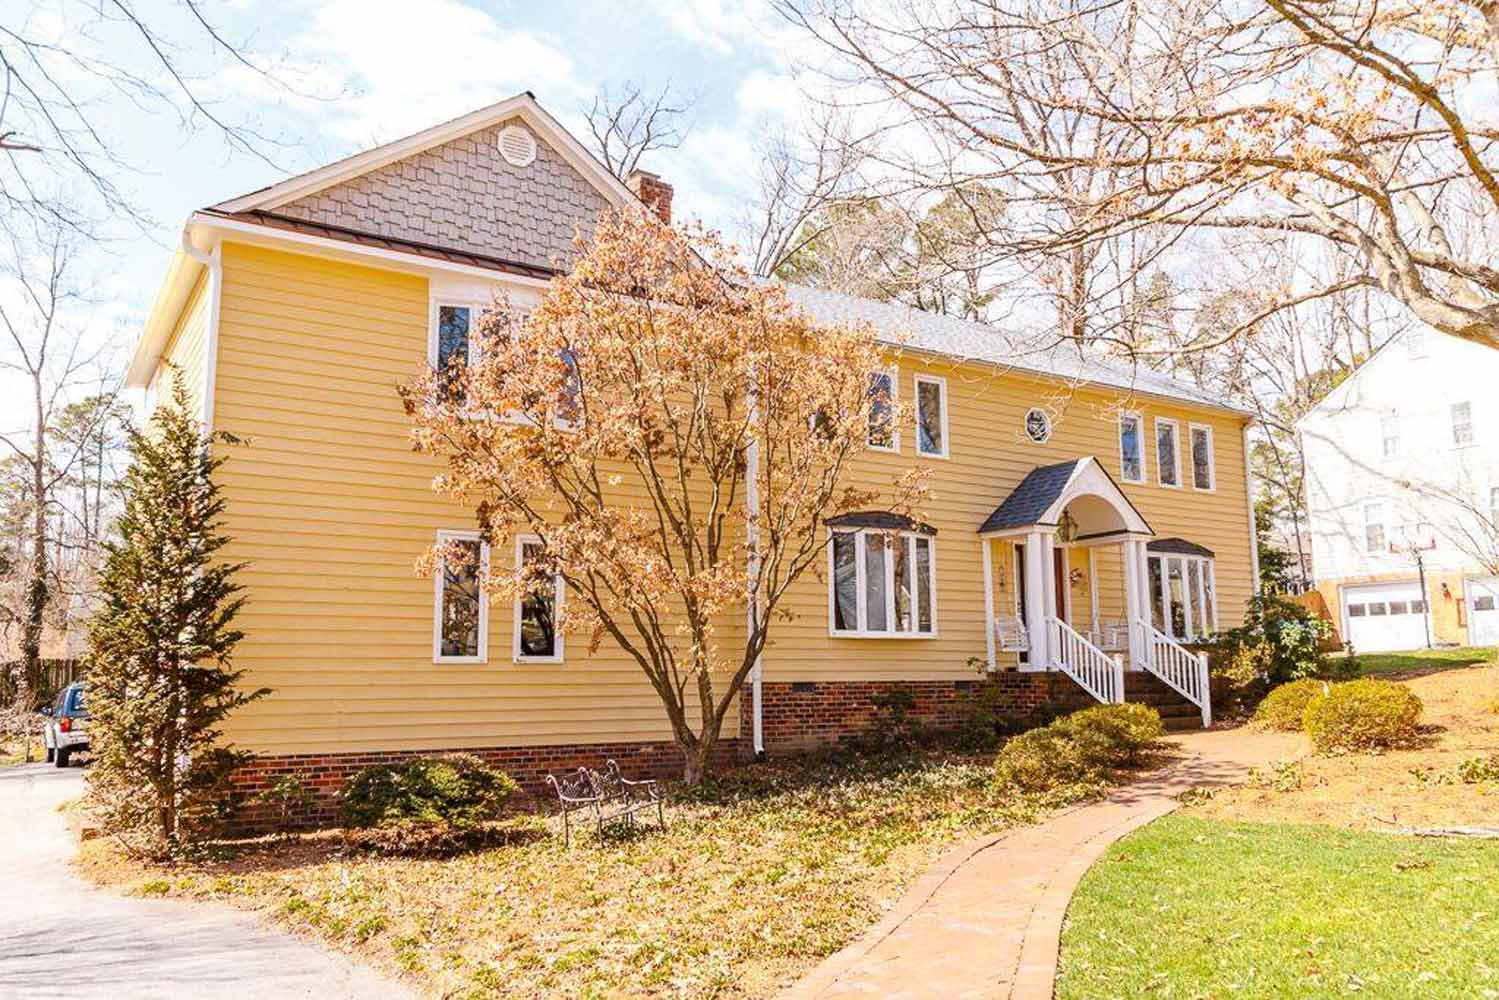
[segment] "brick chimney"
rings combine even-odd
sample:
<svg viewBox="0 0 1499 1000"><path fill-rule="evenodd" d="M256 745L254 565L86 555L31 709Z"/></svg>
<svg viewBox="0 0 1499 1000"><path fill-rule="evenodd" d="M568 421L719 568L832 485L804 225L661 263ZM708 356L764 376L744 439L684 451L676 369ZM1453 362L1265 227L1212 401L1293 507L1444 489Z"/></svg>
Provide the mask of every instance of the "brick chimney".
<svg viewBox="0 0 1499 1000"><path fill-rule="evenodd" d="M624 183L642 202L645 206L656 214L664 224L670 225L672 220L672 203L674 190L672 186L661 179L657 174L637 169L631 172Z"/></svg>

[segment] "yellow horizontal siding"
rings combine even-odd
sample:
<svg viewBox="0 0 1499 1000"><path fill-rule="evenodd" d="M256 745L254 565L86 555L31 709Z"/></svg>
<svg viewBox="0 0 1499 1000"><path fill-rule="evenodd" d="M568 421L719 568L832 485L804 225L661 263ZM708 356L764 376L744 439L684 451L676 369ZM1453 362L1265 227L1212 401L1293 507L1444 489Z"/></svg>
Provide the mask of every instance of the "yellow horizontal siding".
<svg viewBox="0 0 1499 1000"><path fill-rule="evenodd" d="M158 367L155 400L157 405L170 401L174 371L182 376L188 393L192 416L200 419L208 380L208 336L211 302L208 273L205 269L188 298L164 350L161 363Z"/></svg>
<svg viewBox="0 0 1499 1000"><path fill-rule="evenodd" d="M276 694L235 715L227 730L232 740L263 753L668 739L664 711L635 664L609 643L590 655L584 636L569 636L564 665L515 664L510 660L512 608L491 607L487 665L438 665L431 662L433 590L412 568L439 528L470 527L471 514L431 493L435 462L412 452L396 386L419 372L425 360L429 287L420 277L236 244L224 246L214 425L251 440L249 447L233 449L221 475L228 499L229 558L245 560L249 602L241 618L247 635L237 654L251 684L273 687ZM932 639L853 639L829 637L826 572L804 577L789 598L793 621L776 621L764 666L771 681L966 678L985 651L982 560L976 528L1033 467L1093 454L1119 479L1116 410L1122 402L1146 415L1147 447L1156 414L1180 418L1184 450L1190 421L1214 426L1218 485L1215 493L1120 484L1160 536L1182 536L1216 550L1221 623L1236 624L1252 589L1240 418L1086 387L1063 393L1056 384L991 367L907 357L900 362L900 397L909 401L918 370L948 379L950 460L918 459L912 426L901 427L900 453L863 457L852 475L866 485L886 484L917 462L934 469L924 518L936 527L938 636ZM1117 548L1096 548L1102 616L1122 615L1122 585ZM1052 438L1040 446L1023 437L1024 413L1037 404L1058 409ZM995 545L999 607L1013 607L1013 562L1006 545ZM1072 591L1074 618L1086 622L1089 610L1085 554L1071 556L1085 578ZM731 614L720 631L728 641L742 631L742 616ZM1155 483L1155 461L1148 446L1147 473Z"/></svg>

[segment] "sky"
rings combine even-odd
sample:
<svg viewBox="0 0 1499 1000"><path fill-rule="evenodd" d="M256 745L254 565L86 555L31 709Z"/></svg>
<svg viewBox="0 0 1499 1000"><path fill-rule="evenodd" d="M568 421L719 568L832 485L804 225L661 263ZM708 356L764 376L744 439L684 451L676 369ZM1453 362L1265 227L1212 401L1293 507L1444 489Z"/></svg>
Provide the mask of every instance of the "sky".
<svg viewBox="0 0 1499 1000"><path fill-rule="evenodd" d="M584 112L598 89L633 82L650 91L663 86L693 98L692 128L681 148L659 153L641 164L675 185L674 215L732 230L753 182L755 138L804 112L794 65L808 57L805 43L760 0L670 0L666 2L579 0L548 4L494 0L224 0L204 6L216 29L266 73L256 72L215 47L176 0L145 0L135 6L178 47L171 53L216 115L264 135L253 153L232 148L208 121L98 87L89 90L93 115L125 166L114 178L150 219L145 227L117 226L107 247L89 253L81 269L94 302L74 317L124 365L190 212L482 107L526 90L577 136L585 139ZM90 29L92 44L171 89L138 41L110 27ZM16 0L31 5L33 18L56 19L55 31L79 37L66 7L80 0ZM0 383L0 429L17 426L16 394Z"/></svg>

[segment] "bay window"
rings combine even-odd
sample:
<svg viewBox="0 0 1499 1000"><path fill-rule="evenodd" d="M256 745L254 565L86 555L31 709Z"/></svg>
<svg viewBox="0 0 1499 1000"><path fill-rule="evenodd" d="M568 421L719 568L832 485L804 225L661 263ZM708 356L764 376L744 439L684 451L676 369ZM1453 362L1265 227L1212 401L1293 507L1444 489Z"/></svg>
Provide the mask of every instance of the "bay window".
<svg viewBox="0 0 1499 1000"><path fill-rule="evenodd" d="M872 528L852 530L833 528L830 547L830 630L833 635L863 637L924 637L936 634L934 538L928 533Z"/></svg>
<svg viewBox="0 0 1499 1000"><path fill-rule="evenodd" d="M1213 557L1207 555L1163 552L1148 554L1148 580L1151 602L1151 619L1157 629L1179 641L1198 641L1210 636L1217 630L1217 614Z"/></svg>

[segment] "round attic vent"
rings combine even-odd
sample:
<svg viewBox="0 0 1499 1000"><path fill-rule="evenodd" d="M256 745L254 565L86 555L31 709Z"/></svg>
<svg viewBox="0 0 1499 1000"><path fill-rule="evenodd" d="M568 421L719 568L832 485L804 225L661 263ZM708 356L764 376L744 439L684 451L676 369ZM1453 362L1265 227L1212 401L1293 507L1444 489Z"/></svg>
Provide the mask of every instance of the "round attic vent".
<svg viewBox="0 0 1499 1000"><path fill-rule="evenodd" d="M517 125L510 125L500 130L497 141L500 153L506 162L516 167L527 167L536 159L536 141L533 135L524 127Z"/></svg>

